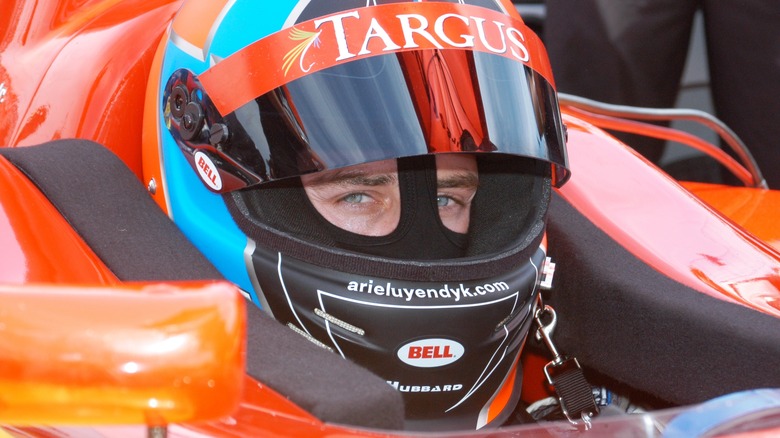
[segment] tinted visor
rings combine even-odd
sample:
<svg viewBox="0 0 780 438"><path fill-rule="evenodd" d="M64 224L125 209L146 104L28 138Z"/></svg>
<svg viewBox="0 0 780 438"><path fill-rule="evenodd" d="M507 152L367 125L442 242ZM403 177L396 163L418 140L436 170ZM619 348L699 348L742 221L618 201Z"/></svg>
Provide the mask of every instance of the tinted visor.
<svg viewBox="0 0 780 438"><path fill-rule="evenodd" d="M254 99L226 117L231 139L221 151L241 167L247 185L265 181L380 160L433 153L458 152L481 152L502 153L535 158L552 164L553 185L560 186L568 177L563 128L554 89L543 77L523 64L504 57L480 52L456 50L420 50L378 56L343 64L305 76Z"/></svg>

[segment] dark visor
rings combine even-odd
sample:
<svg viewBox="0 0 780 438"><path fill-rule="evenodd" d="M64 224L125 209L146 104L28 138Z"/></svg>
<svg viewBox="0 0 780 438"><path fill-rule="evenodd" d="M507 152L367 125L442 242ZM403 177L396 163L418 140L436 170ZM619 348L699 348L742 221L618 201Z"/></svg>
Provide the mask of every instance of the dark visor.
<svg viewBox="0 0 780 438"><path fill-rule="evenodd" d="M220 151L240 168L233 168L248 185L266 181L373 161L432 153L461 152L482 152L501 153L535 158L552 164L553 184L559 186L569 177L563 130L554 89L543 77L523 64L504 57L480 52L453 50L420 50L372 57L331 67L296 80L256 98L225 117L231 138Z"/></svg>

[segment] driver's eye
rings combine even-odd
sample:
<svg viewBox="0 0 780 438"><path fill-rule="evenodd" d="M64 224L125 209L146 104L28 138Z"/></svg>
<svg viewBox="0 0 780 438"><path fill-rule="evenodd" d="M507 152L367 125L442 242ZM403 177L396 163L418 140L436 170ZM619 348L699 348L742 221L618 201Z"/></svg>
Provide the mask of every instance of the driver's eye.
<svg viewBox="0 0 780 438"><path fill-rule="evenodd" d="M358 204L364 202L366 202L367 195L363 193L353 193L343 197L341 201L352 204Z"/></svg>
<svg viewBox="0 0 780 438"><path fill-rule="evenodd" d="M454 201L451 197L447 196L439 195L436 200L437 200L437 206L440 207L445 207L449 205Z"/></svg>

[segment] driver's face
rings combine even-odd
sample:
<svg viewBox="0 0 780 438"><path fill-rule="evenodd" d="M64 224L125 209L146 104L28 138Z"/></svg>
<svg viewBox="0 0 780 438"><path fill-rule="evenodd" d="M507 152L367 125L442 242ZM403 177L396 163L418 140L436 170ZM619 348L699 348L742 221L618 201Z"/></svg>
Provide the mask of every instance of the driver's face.
<svg viewBox="0 0 780 438"><path fill-rule="evenodd" d="M305 192L316 209L326 220L343 229L358 234L370 236L383 236L392 232L398 224L401 213L401 200L395 159L391 159L301 176ZM478 186L478 176L476 160L473 155L450 154L436 155L438 191L437 200L442 223L453 232L466 233L468 229L471 204Z"/></svg>

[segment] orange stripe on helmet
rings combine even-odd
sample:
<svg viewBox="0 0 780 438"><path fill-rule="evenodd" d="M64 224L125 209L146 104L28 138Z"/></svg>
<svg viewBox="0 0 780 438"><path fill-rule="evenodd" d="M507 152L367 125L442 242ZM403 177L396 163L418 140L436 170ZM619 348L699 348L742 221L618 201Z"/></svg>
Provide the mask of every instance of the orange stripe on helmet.
<svg viewBox="0 0 780 438"><path fill-rule="evenodd" d="M230 113L253 99L295 79L339 64L383 54L420 49L448 49L471 50L496 54L522 62L535 70L552 83L552 76L546 52L540 40L520 19L480 7L452 3L432 2L428 3L396 3L350 10L304 22L265 37L226 58L200 75L201 84L222 115Z"/></svg>
<svg viewBox="0 0 780 438"><path fill-rule="evenodd" d="M189 1L185 3L175 17L172 23L172 27L173 31L177 36L186 41L194 47L205 51L211 33L216 24L218 19L229 0L214 0L212 1ZM206 26L203 24L211 24Z"/></svg>
<svg viewBox="0 0 780 438"><path fill-rule="evenodd" d="M151 195L160 208L169 216L170 211L166 189L161 151L160 130L160 111L158 106L161 99L159 92L161 87L159 75L152 74L149 78L144 104L142 139L142 159L143 179L148 188L155 187L155 189L149 191ZM161 68L167 34L160 41L150 71L159 72Z"/></svg>
<svg viewBox="0 0 780 438"><path fill-rule="evenodd" d="M515 388L515 383L518 376L517 370L518 360L516 359L507 377L495 397L492 399L487 407L486 424L488 424L497 418L507 407Z"/></svg>

